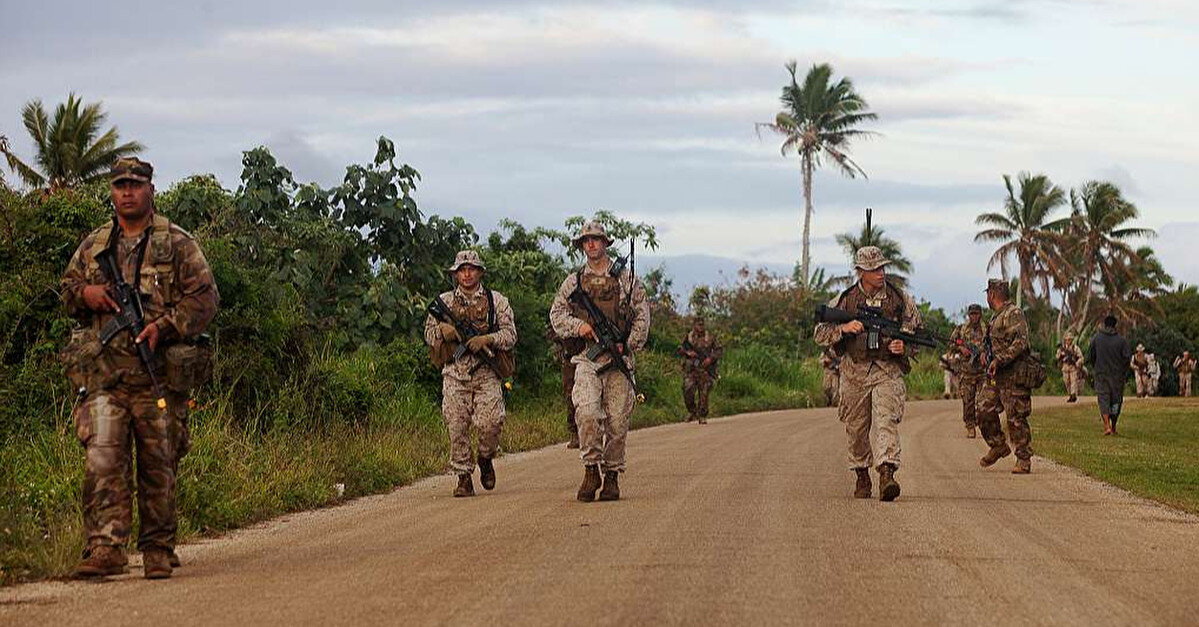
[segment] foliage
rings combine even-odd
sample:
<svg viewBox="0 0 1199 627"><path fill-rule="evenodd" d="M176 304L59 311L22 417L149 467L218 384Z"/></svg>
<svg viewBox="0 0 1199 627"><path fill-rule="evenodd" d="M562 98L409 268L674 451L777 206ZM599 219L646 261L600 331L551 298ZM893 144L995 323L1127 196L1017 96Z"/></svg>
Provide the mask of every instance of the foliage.
<svg viewBox="0 0 1199 627"><path fill-rule="evenodd" d="M988 269L998 265L1005 279L1009 276L1009 259L1015 257L1019 270L1019 288L1016 294L1018 304L1035 299L1034 280L1041 279L1048 293L1047 276L1051 273L1056 260L1055 247L1058 243L1057 234L1069 224L1069 219L1049 220L1066 201L1065 191L1053 184L1045 174L1032 175L1022 171L1017 177L1019 188L1018 193L1009 175L1002 176L1007 193L1003 213L983 213L977 217L976 223L988 227L975 235L975 242L1002 242L988 263Z"/></svg>

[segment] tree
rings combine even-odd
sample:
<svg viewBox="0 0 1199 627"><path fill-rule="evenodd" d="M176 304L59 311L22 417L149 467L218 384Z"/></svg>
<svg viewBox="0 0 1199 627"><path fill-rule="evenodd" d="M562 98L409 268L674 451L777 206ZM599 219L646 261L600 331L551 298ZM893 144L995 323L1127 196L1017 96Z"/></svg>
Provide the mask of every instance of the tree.
<svg viewBox="0 0 1199 627"><path fill-rule="evenodd" d="M759 132L764 128L784 137L780 150L784 157L793 151L800 159L804 208L801 262L802 286L807 287L810 276L810 232L813 209L812 196L813 173L826 157L848 178L854 178L859 174L865 177L865 171L849 157L850 142L855 138L874 134L857 128L865 122L877 119L877 114L868 111L867 102L855 91L852 81L846 77L832 83L833 68L828 64L813 65L808 72L802 85L797 82L797 63L793 60L785 65L791 77L791 82L783 87L781 99L784 108L771 123L758 123L754 126Z"/></svg>
<svg viewBox="0 0 1199 627"><path fill-rule="evenodd" d="M1022 171L1018 176L1018 194L1009 175L1002 176L1007 192L1003 213L992 212L979 215L975 223L990 227L977 233L974 239L978 242L1003 242L988 261L988 270L999 264L1004 278L1009 278L1008 258L1015 257L1019 265L1019 288L1016 296L1018 306L1035 298L1034 279L1041 279L1047 298L1049 289L1048 282L1059 259L1057 254L1061 241L1057 236L1069 223L1069 217L1046 222L1066 201L1064 190L1053 184L1044 174L1032 175Z"/></svg>
<svg viewBox="0 0 1199 627"><path fill-rule="evenodd" d="M7 145L0 144L0 151L5 155L8 165L27 186L55 191L103 179L116 159L140 153L144 148L139 142L120 143L117 128L113 127L99 134L107 118L99 102L84 105L72 92L65 103L58 105L51 122L40 100L31 100L22 110L23 124L33 140L36 152L33 165L28 164L11 152Z"/></svg>
<svg viewBox="0 0 1199 627"><path fill-rule="evenodd" d="M887 277L900 286L907 285L907 276L912 272L913 266L910 260L903 255L900 244L895 240L885 235L885 230L867 222L858 234L847 232L836 235L836 241L846 253L852 266L857 250L863 247L870 246L878 247L882 252L884 257L892 262L887 267ZM833 285L848 286L854 282L854 276L852 272L848 274L834 277L830 281Z"/></svg>

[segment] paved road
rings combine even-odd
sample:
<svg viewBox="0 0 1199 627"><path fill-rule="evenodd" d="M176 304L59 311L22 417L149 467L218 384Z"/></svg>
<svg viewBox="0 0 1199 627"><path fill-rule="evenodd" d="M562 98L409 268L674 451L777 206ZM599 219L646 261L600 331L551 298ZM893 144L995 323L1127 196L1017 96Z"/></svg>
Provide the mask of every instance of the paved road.
<svg viewBox="0 0 1199 627"><path fill-rule="evenodd" d="M181 550L185 566L168 582L145 582L139 570L109 583L43 583L0 590L0 625L483 624L981 624L1179 624L1199 622L1199 520L1149 503L1036 458L1033 476L1010 475L1011 458L988 470L976 466L984 444L963 438L955 402L912 403L904 420L903 496L895 504L851 499L852 474L845 469L842 430L830 409L755 414L635 432L629 439L630 470L623 479L624 499L615 503L580 504L573 499L582 472L573 453L554 447L497 461L499 488L472 499L450 499L454 478L445 476L337 508L297 515Z"/></svg>

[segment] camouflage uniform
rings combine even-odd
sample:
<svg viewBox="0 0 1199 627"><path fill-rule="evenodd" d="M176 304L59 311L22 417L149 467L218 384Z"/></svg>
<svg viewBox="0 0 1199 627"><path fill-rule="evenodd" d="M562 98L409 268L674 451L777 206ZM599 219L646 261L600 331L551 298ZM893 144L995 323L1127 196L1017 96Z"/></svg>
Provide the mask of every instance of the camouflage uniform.
<svg viewBox="0 0 1199 627"><path fill-rule="evenodd" d="M442 413L450 437L450 465L458 475L472 475L475 464L471 449L470 429L473 424L478 433L478 456L489 460L497 454L505 413L502 378L473 353L468 350L458 361L447 360L442 367L443 387ZM498 355L512 350L517 340L513 311L507 299L501 293L489 290L481 284L470 294L459 287L439 295L458 320L492 336L491 350ZM446 342L437 320L428 315L424 330L425 341L437 352L451 354L460 342ZM464 251L459 253L451 272L468 263L483 269L482 263L474 251Z"/></svg>
<svg viewBox="0 0 1199 627"><path fill-rule="evenodd" d="M612 471L623 472L625 468L625 446L630 416L635 404L633 389L626 377L617 368L603 367L612 359L605 353L596 361L589 360L585 351L571 358L575 368L575 381L572 393L579 433L581 458L585 466L599 465L605 474ZM585 264L581 270L566 277L556 294L551 307L550 316L555 333L562 338L578 338L581 325L585 322L591 323L584 312L568 300L579 283L605 315L627 334L625 361L632 370L635 364L634 354L643 348L647 340L650 320L650 311L642 282L626 268L617 279L608 275L607 270L596 272ZM588 225L584 230L595 228L602 234L598 225Z"/></svg>
<svg viewBox="0 0 1199 627"><path fill-rule="evenodd" d="M827 348L822 351L820 362L823 370L822 388L826 401L826 405L833 407L839 405L840 399L839 389L840 367L841 359L831 348Z"/></svg>
<svg viewBox="0 0 1199 627"><path fill-rule="evenodd" d="M841 356L839 389L840 393L839 418L846 425L849 467L854 470L889 464L898 469L900 462L899 424L903 417L906 389L903 377L910 368L909 357L914 351L910 346L906 355L892 355L884 342L879 350L871 351L866 347L866 334L844 335L837 324L821 323L815 327L815 340L819 345L833 348ZM899 321L905 330L913 331L922 325L919 310L909 294L889 282L878 293L868 295L859 282L829 302L830 306L854 312L864 305L881 308L887 317ZM861 258L865 249L873 249L881 259L881 254L875 247L865 247L857 254ZM871 440L872 425L876 436Z"/></svg>
<svg viewBox="0 0 1199 627"><path fill-rule="evenodd" d="M85 395L74 413L76 435L86 450L85 473L82 494L87 553L100 546L124 548L132 532L132 454L136 454L137 505L140 523L137 549L172 551L176 538L175 488L177 463L189 447L186 422L188 394L167 372L167 352L198 337L215 316L219 299L215 282L202 251L190 234L155 212L147 229L136 238L124 236L116 220L95 230L84 239L71 259L62 281L62 297L68 312L84 326L75 332L64 354L73 381ZM99 343L98 333L113 315L88 309L82 293L87 286L109 284L94 256L109 246L115 252L115 260L126 281L142 293L146 323L159 325L159 342L154 354L154 369L158 380L165 383L166 410L160 411L151 381L138 358L132 333L122 332L105 348ZM125 177L148 182L153 167L136 159L122 159L114 168L113 182Z"/></svg>
<svg viewBox="0 0 1199 627"><path fill-rule="evenodd" d="M1181 355L1175 359L1173 364L1178 374L1179 386L1179 395L1185 397L1191 396L1192 392L1192 379L1196 366L1197 360L1189 355Z"/></svg>
<svg viewBox="0 0 1199 627"><path fill-rule="evenodd" d="M958 397L959 384L956 370L959 355L954 351L950 350L940 356L940 364L943 371L943 398L948 399Z"/></svg>
<svg viewBox="0 0 1199 627"><path fill-rule="evenodd" d="M1072 398L1076 398L1081 392L1083 355L1081 349L1074 343L1072 336L1066 336L1070 341L1059 346L1056 352L1055 359L1060 365L1067 394Z"/></svg>
<svg viewBox="0 0 1199 627"><path fill-rule="evenodd" d="M1011 445L1018 460L1026 465L1034 452L1030 448L1031 432L1028 420L1031 413L1031 393L1029 389L1018 385L1013 379L1013 370L1018 360L1024 357L1030 350L1028 325L1022 310L1009 300L996 312L987 329L987 336L990 340L993 360L989 366L995 369L995 376L986 378L977 398L977 413L983 437L993 451L1005 450L1007 446L1004 433L999 421L999 413L1005 412ZM990 285L1000 285L1006 289L1006 284L994 279Z"/></svg>
<svg viewBox="0 0 1199 627"><path fill-rule="evenodd" d="M963 409L963 423L972 434L978 424L976 405L979 390L983 382L984 370L980 360L959 353L959 358L957 362L959 375L958 387ZM968 350L976 351L981 359L986 332L986 324L980 320L977 325L973 325L968 321L957 327L951 335L951 342L955 344L964 344Z"/></svg>
<svg viewBox="0 0 1199 627"><path fill-rule="evenodd" d="M566 409L566 417L569 431L572 435L572 446L578 446L578 430L575 407L572 398L572 394L575 377L575 366L571 359L582 350L582 342L577 338L560 338L554 331L551 323L546 329L546 338L554 344L554 355L560 366L563 399Z"/></svg>
<svg viewBox="0 0 1199 627"><path fill-rule="evenodd" d="M683 388L685 405L689 413L689 421L697 418L704 422L709 413L708 401L710 391L716 379L716 370L723 350L713 334L705 330L701 337L693 330L687 334L686 341L701 356L692 358L682 353L683 348L678 349L683 361ZM706 368L702 363L706 357L712 360Z"/></svg>
<svg viewBox="0 0 1199 627"><path fill-rule="evenodd" d="M1136 393L1137 397L1143 397L1148 396L1150 388L1149 361L1143 345L1138 345L1136 351L1130 361L1130 365L1134 372Z"/></svg>

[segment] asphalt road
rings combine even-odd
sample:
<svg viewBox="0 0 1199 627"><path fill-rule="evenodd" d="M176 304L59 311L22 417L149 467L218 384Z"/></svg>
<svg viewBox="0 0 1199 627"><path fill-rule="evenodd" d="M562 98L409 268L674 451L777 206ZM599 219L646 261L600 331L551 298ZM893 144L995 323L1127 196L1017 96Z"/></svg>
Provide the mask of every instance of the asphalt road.
<svg viewBox="0 0 1199 627"><path fill-rule="evenodd" d="M0 589L0 625L485 624L1045 624L1194 624L1199 621L1199 519L1152 504L1035 457L1032 476L1011 476L1012 457L985 471L976 464L985 444L964 438L955 401L910 403L903 427L902 497L895 503L851 499L853 476L845 467L844 432L831 410L786 411L712 420L708 425L680 424L635 432L631 437L620 502L583 504L573 498L582 473L576 454L558 446L497 460L498 488L471 499L451 499L454 478L445 476L331 509L294 515L227 536L182 547L183 566L169 582L145 581L139 568L105 583L48 582Z"/></svg>

